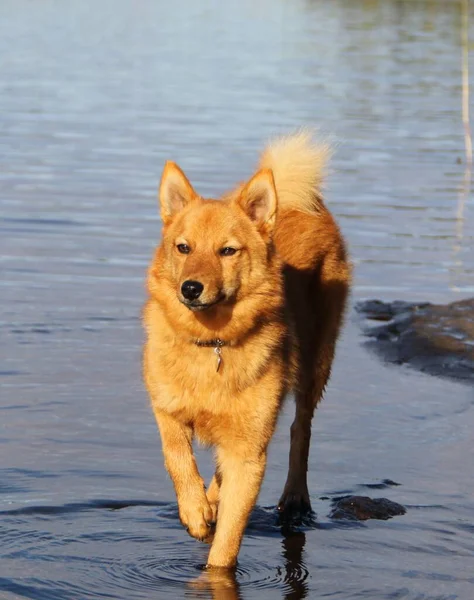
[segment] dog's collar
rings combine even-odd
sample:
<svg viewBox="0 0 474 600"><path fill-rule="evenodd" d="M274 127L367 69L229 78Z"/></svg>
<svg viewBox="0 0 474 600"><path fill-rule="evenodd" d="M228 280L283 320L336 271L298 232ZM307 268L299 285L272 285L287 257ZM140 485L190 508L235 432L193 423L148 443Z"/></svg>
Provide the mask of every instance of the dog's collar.
<svg viewBox="0 0 474 600"><path fill-rule="evenodd" d="M217 339L213 339L204 341L199 339L193 340L194 344L200 347L222 347L230 344L227 343L219 338L215 338Z"/></svg>
<svg viewBox="0 0 474 600"><path fill-rule="evenodd" d="M214 348L214 352L217 359L216 372L218 372L222 363L221 348L229 344L223 340L217 338L211 340L203 341L198 339L194 340L194 344L199 347L210 347Z"/></svg>

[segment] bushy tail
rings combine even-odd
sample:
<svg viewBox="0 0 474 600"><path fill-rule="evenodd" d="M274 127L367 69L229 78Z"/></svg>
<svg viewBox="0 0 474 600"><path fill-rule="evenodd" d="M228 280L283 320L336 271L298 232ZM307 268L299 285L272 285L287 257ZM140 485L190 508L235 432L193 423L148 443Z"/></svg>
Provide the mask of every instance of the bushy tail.
<svg viewBox="0 0 474 600"><path fill-rule="evenodd" d="M312 133L307 130L302 130L293 134L275 139L269 144L261 155L259 167L272 169L279 200L279 206L283 209L294 209L306 212L318 212L322 206L322 187L328 161L332 153L329 143L315 142Z"/></svg>

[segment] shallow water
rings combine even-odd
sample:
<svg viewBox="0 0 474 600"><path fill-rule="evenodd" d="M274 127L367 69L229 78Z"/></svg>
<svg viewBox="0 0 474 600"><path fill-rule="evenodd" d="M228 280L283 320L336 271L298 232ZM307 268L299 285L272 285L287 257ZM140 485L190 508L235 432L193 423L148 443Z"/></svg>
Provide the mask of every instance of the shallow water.
<svg viewBox="0 0 474 600"><path fill-rule="evenodd" d="M292 406L289 401L271 448L267 476L243 545L236 577L209 578L202 570L208 548L188 537L179 523L172 486L163 469L159 439L140 379L141 310L145 266L159 235L155 191L164 159L178 160L202 194L217 194L250 173L257 151L268 136L304 124L317 124L339 144L326 196L348 239L355 266L354 300L367 297L445 302L474 294L473 204L462 196L464 143L461 116L460 8L457 2L336 1L254 2L116 2L4 0L0 7L0 232L1 236L0 599L80 600L86 598L343 598L472 599L474 591L474 468L472 458L473 388L384 365L362 348L358 324L350 315L339 349L332 381L314 424L310 484L317 521L290 533L278 529L273 508L284 484ZM389 520L359 524L330 521L331 498L346 493L386 497L406 505L408 514ZM209 455L198 451L204 475L212 473Z"/></svg>

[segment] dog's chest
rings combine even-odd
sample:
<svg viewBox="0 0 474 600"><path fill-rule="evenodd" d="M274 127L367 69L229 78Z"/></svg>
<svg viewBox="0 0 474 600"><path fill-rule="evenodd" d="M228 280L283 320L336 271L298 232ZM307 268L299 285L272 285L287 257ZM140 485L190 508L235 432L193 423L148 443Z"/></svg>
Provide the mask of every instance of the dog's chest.
<svg viewBox="0 0 474 600"><path fill-rule="evenodd" d="M156 344L152 341L149 346L150 365L157 381L173 387L175 394L186 396L186 402L192 396L211 396L232 398L256 382L268 365L272 353L272 349L263 344L256 347L249 344L242 344L238 346L216 343L201 345L191 343L181 344L175 340L171 343L164 343L158 340Z"/></svg>
<svg viewBox="0 0 474 600"><path fill-rule="evenodd" d="M205 444L215 444L224 438L228 438L231 432L236 430L242 417L242 412L249 413L248 401L249 391L245 376L245 372L239 372L235 364L237 357L224 348L221 357L221 362L218 370L217 357L212 348L199 348L197 353L193 351L190 357L183 353L180 360L185 362L182 367L168 367L166 376L160 378L159 404L178 420L192 427L197 439Z"/></svg>
<svg viewBox="0 0 474 600"><path fill-rule="evenodd" d="M219 407L237 396L248 378L241 369L241 359L238 352L233 349L225 347L221 348L216 353L216 347L201 347L189 344L183 347L177 346L157 349L150 354L150 362L153 373L153 378L160 390L157 400L168 412L185 411L192 411L200 408L209 412L220 412Z"/></svg>
<svg viewBox="0 0 474 600"><path fill-rule="evenodd" d="M193 427L196 435L203 443L215 444L223 436L228 437L230 431L236 433L247 428L249 423L255 420L259 421L258 413L263 412L275 410L280 392L283 367L278 361L272 361L269 353L262 350L255 352L247 347L222 346L220 354L216 353L213 347L201 347L189 344L182 347L170 346L166 349L162 346L150 344L147 354L147 361L151 373L149 384L154 391L151 398L155 408L166 411L180 421Z"/></svg>

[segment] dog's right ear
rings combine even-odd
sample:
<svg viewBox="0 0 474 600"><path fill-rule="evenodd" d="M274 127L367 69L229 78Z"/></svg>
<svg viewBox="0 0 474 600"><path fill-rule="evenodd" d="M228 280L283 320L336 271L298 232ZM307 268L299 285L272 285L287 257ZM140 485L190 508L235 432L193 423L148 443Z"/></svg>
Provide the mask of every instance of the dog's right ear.
<svg viewBox="0 0 474 600"><path fill-rule="evenodd" d="M162 221L164 225L168 224L173 218L178 213L182 210L192 201L197 198L197 195L184 173L177 164L171 161L167 161L164 168L159 189L159 198Z"/></svg>
<svg viewBox="0 0 474 600"><path fill-rule="evenodd" d="M260 232L264 235L271 235L275 225L277 206L277 195L272 171L269 169L261 169L248 181L241 191L237 203L240 207L255 224Z"/></svg>

